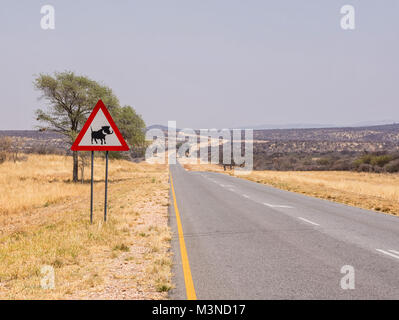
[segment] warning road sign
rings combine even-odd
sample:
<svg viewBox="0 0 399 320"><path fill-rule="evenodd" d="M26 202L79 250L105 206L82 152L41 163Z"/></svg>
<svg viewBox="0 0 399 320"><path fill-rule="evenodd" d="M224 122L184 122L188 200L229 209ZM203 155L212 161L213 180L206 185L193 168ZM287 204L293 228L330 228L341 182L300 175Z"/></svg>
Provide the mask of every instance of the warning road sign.
<svg viewBox="0 0 399 320"><path fill-rule="evenodd" d="M72 151L128 151L129 148L103 102L99 100L71 148Z"/></svg>

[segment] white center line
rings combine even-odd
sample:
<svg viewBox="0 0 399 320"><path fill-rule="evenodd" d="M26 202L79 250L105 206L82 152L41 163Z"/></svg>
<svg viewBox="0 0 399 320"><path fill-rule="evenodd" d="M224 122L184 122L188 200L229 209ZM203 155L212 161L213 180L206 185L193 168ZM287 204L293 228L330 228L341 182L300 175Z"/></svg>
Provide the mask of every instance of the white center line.
<svg viewBox="0 0 399 320"><path fill-rule="evenodd" d="M275 205L267 203L263 203L263 204L272 208L291 208L291 209L295 207L284 205Z"/></svg>
<svg viewBox="0 0 399 320"><path fill-rule="evenodd" d="M376 249L377 251L385 254L389 256L393 257L397 259L399 259L399 255L394 255L396 254L390 253L393 252L398 253L397 251L393 250L391 250L385 251L380 249ZM391 251L389 252L387 251Z"/></svg>
<svg viewBox="0 0 399 320"><path fill-rule="evenodd" d="M399 256L399 252L395 250L387 250L395 254L398 254Z"/></svg>
<svg viewBox="0 0 399 320"><path fill-rule="evenodd" d="M310 224L318 226L320 225L316 223L307 219L300 217L298 217L299 219Z"/></svg>
<svg viewBox="0 0 399 320"><path fill-rule="evenodd" d="M248 195L244 194L242 196L249 199L250 197Z"/></svg>

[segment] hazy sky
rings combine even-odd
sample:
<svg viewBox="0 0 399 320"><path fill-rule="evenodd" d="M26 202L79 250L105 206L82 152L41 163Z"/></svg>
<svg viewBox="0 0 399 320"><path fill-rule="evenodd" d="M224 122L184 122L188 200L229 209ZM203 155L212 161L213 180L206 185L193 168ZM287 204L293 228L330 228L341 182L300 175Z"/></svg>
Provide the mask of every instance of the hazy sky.
<svg viewBox="0 0 399 320"><path fill-rule="evenodd" d="M267 124L302 123L344 124L383 119L399 120L399 1L354 0L289 0L258 1L219 0L65 1L20 1L2 0L0 12L0 70L1 106L0 129L29 129L35 126L34 110L42 104L32 86L34 75L43 72L70 70L86 75L111 87L122 103L134 106L148 124L166 124L168 120L176 120L178 127L204 128ZM354 5L356 12L356 30L345 31L340 28L340 7L346 4ZM42 30L40 26L40 8L48 3L55 7L55 30Z"/></svg>

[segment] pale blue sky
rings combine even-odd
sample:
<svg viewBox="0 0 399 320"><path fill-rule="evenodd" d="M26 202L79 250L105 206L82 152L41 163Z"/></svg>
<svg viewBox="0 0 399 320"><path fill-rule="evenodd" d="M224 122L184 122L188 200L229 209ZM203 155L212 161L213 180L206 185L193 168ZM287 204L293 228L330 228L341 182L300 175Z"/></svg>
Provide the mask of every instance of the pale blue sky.
<svg viewBox="0 0 399 320"><path fill-rule="evenodd" d="M122 104L131 104L141 114L148 125L176 120L178 127L230 127L247 125L297 123L323 123L345 124L386 119L399 120L399 0L328 1L312 0L292 0L254 1L221 0L63 1L20 1L2 0L0 12L0 80L2 111L0 119L0 129L31 129L35 124L33 111L42 104L36 100L40 93L33 90L32 83L35 73L72 70L103 82L114 90ZM353 4L356 10L356 31L345 31L340 28L340 7L345 4ZM56 16L56 30L46 32L40 28L40 7L45 4L54 4Z"/></svg>

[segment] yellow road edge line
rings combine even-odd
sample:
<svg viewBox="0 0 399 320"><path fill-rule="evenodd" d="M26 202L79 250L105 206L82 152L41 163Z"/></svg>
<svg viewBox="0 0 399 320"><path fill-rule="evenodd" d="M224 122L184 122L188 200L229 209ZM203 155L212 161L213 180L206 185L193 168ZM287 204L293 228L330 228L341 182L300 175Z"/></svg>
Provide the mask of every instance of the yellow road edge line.
<svg viewBox="0 0 399 320"><path fill-rule="evenodd" d="M181 257L184 277L185 282L187 299L190 300L197 300L191 273L185 242L184 237L183 230L181 222L180 215L177 204L175 192L173 182L172 174L170 171L170 177L171 187L173 198L174 207L176 218L179 238L180 248Z"/></svg>

